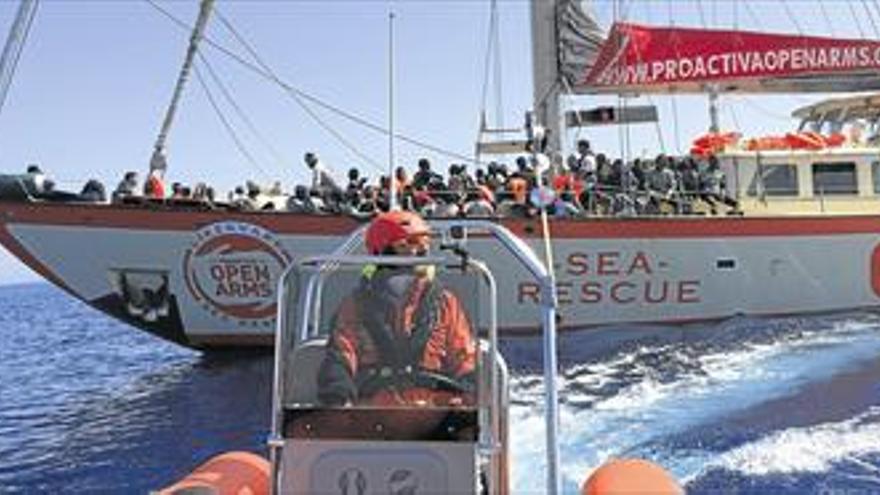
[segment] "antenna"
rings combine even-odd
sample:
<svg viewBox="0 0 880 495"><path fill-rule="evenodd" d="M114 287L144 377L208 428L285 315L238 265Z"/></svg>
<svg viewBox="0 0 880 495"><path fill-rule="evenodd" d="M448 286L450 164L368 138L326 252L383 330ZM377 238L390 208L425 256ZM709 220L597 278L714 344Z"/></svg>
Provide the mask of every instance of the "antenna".
<svg viewBox="0 0 880 495"><path fill-rule="evenodd" d="M389 189L390 193L389 204L389 210L398 210L397 193L395 171L395 159L394 146L395 142L394 129L394 21L395 15L392 10L389 14L389 99L388 125L389 129L388 135L389 137L389 162L388 166L389 174Z"/></svg>

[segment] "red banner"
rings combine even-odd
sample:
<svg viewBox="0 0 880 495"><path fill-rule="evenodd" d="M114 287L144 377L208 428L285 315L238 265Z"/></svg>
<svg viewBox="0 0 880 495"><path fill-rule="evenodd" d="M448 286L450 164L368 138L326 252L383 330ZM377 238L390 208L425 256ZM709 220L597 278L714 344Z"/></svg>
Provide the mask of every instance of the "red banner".
<svg viewBox="0 0 880 495"><path fill-rule="evenodd" d="M704 90L705 84L718 83L723 90L770 91L847 91L880 85L880 41L835 39L726 30L712 30L681 28L662 28L617 22L601 49L595 63L583 80L583 89L587 91L635 91L640 92L684 90ZM815 82L825 80L824 86Z"/></svg>

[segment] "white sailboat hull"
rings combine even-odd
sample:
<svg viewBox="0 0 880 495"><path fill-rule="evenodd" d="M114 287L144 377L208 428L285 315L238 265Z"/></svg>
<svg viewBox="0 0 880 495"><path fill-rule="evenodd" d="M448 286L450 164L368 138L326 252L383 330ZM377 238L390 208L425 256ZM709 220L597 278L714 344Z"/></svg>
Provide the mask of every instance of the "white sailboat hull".
<svg viewBox="0 0 880 495"><path fill-rule="evenodd" d="M299 257L330 252L358 223L345 218L306 215L165 210L96 205L10 204L0 205L0 242L42 276L100 310L164 338L192 347L272 345L273 340L277 278L285 266ZM666 325L726 318L737 315L781 315L870 308L880 305L880 215L799 218L674 218L559 221L552 223L562 330L569 331L600 327L654 324ZM515 264L493 255L494 248L488 241L470 240L475 257L488 261L499 282L500 328L505 335L529 335L538 331L537 288ZM504 223L540 250L536 222L514 219Z"/></svg>

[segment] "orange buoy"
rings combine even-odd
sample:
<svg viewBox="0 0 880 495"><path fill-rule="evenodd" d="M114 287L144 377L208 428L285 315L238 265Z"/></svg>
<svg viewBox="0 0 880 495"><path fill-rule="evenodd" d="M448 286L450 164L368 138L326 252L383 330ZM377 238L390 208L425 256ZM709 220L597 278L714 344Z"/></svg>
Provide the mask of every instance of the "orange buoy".
<svg viewBox="0 0 880 495"><path fill-rule="evenodd" d="M158 491L158 495L182 495L188 493L205 493L213 495L268 495L270 483L270 467L268 461L257 455L247 452L236 451L222 454L211 459L201 465L179 482Z"/></svg>
<svg viewBox="0 0 880 495"><path fill-rule="evenodd" d="M641 459L615 459L604 464L594 471L584 483L581 490L582 495L650 494L655 495L679 495L685 492L669 473L657 465Z"/></svg>

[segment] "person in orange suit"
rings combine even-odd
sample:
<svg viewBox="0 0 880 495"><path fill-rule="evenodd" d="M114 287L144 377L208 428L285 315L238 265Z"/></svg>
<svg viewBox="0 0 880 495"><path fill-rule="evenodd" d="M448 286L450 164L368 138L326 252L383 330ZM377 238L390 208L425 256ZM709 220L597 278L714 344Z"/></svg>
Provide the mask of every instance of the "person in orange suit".
<svg viewBox="0 0 880 495"><path fill-rule="evenodd" d="M319 400L326 405L365 403L382 406L405 405L453 406L470 403L476 365L476 344L468 317L459 299L436 280L431 266L410 267L381 266L365 271L359 287L340 304L328 343L328 349L318 375ZM366 230L365 239L368 252L373 255L426 256L430 246L430 228L419 215L405 211L391 211L377 216Z"/></svg>

